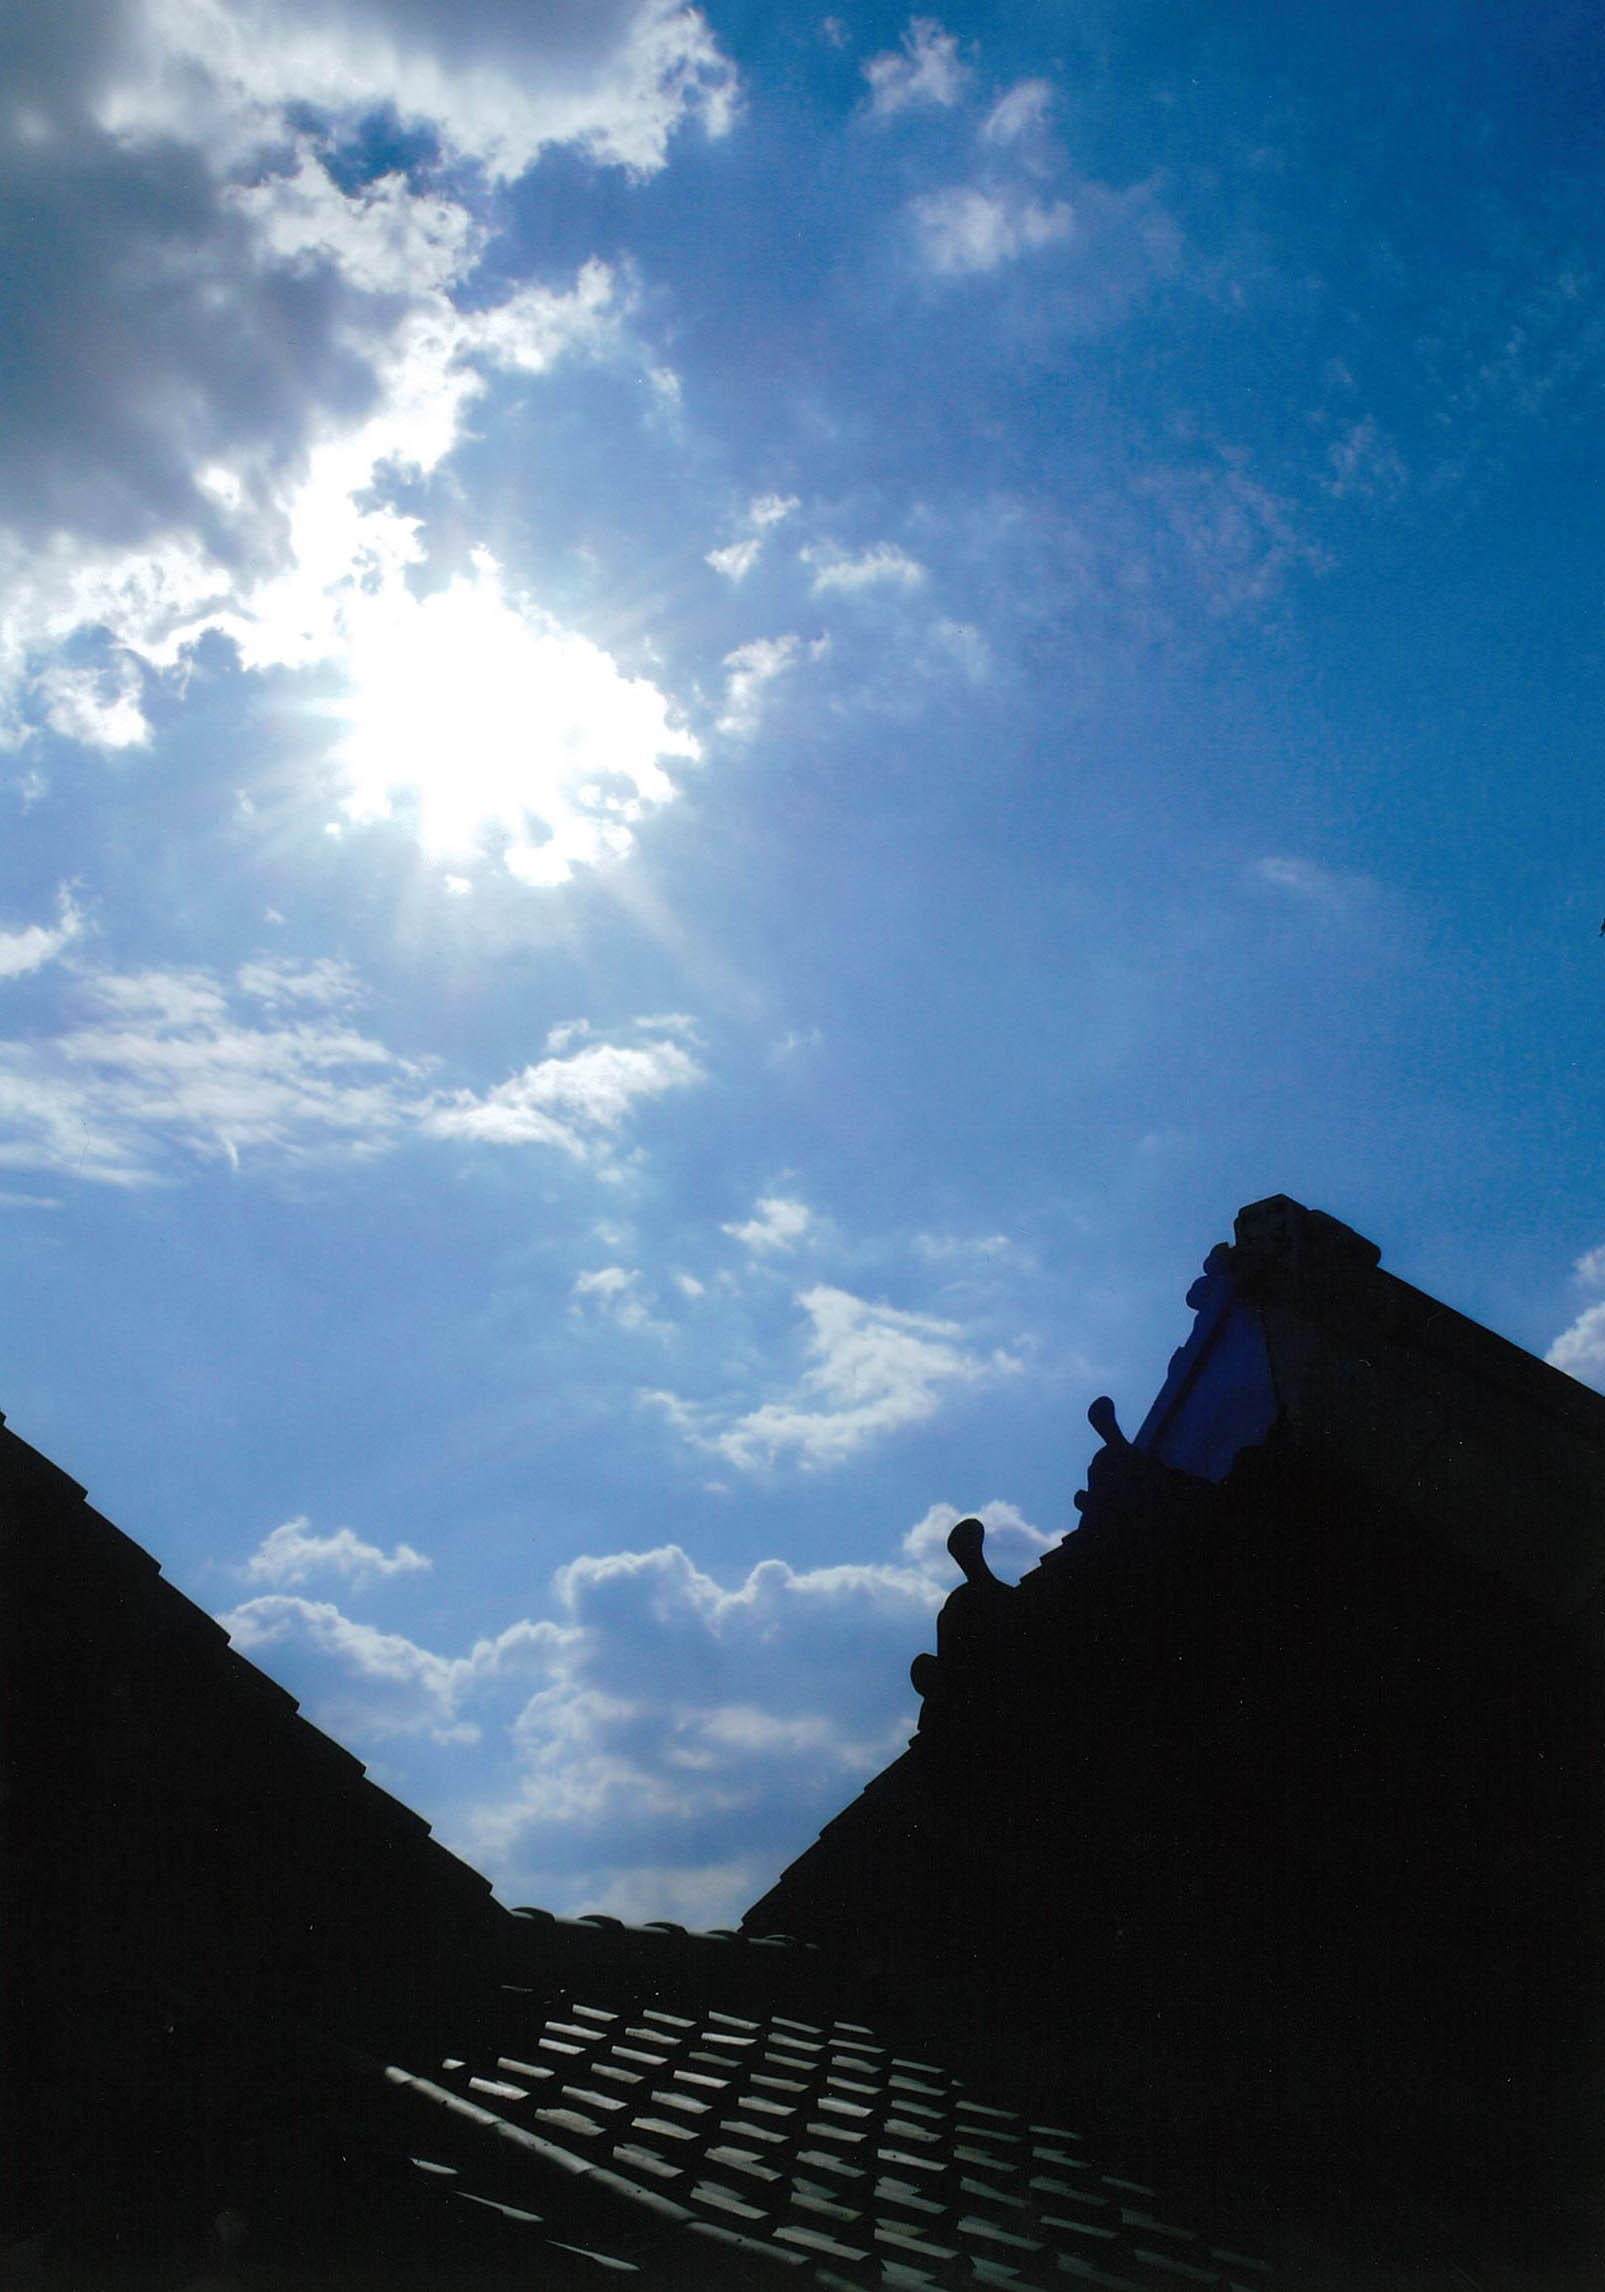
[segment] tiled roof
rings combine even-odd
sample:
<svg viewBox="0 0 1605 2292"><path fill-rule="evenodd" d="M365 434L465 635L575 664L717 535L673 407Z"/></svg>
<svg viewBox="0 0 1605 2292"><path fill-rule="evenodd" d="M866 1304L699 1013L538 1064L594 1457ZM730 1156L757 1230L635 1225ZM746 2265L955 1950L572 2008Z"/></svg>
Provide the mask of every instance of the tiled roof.
<svg viewBox="0 0 1605 2292"><path fill-rule="evenodd" d="M1022 2292L1187 2292L1196 2285L1269 2292L1268 2265L1172 2212L1157 2189L1122 2172L1085 2129L1032 2121L975 2093L940 2063L903 2053L861 2022L770 2011L728 2012L666 1989L667 2003L642 2005L603 1980L581 1994L550 1998L504 1989L496 2036L434 2064L386 2071L415 2105L413 2170L455 2201L498 2208L530 2238L661 2283L792 2282L845 2288L1010 2285ZM722 1955L747 1959L755 1945L729 1942Z"/></svg>

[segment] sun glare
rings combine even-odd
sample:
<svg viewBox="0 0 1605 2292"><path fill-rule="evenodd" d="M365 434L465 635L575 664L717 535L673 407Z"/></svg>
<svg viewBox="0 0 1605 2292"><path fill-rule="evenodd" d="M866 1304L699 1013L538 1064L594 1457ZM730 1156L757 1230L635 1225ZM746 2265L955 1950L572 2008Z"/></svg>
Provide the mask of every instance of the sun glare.
<svg viewBox="0 0 1605 2292"><path fill-rule="evenodd" d="M533 886L562 884L577 867L620 857L631 848L639 819L677 793L662 760L700 754L695 737L673 721L669 699L649 679L626 676L606 651L538 610L508 600L495 561L478 552L469 573L419 600L400 581L351 600L347 614L349 692L339 711L348 729L338 751L350 783L342 810L355 823L399 817L414 826L423 855L440 864L497 855L512 875Z"/></svg>

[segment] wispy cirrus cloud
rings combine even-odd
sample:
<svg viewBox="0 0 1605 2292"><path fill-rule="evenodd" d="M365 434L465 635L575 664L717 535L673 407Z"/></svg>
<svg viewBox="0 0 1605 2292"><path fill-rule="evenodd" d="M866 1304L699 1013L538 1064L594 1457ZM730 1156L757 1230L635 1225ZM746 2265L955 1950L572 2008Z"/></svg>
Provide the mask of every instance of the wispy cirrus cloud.
<svg viewBox="0 0 1605 2292"><path fill-rule="evenodd" d="M1379 887L1374 879L1358 871L1336 868L1303 855L1274 853L1252 862L1247 872L1251 883L1314 915L1322 915L1334 922L1351 921L1376 911L1379 903Z"/></svg>
<svg viewBox="0 0 1605 2292"><path fill-rule="evenodd" d="M1024 1256L1010 1236L1000 1231L979 1236L923 1233L915 1235L915 1246L920 1256L928 1262L969 1264Z"/></svg>
<svg viewBox="0 0 1605 2292"><path fill-rule="evenodd" d="M360 985L345 967L325 961L302 967L276 959L244 965L232 980L207 970L80 973L68 985L69 1019L57 1032L0 1042L0 1167L53 1170L92 1182L134 1186L170 1180L188 1163L371 1157L419 1137L558 1149L576 1161L605 1164L611 1147L643 1102L702 1081L702 1070L678 1033L643 1020L633 1041L598 1039L543 1058L486 1091L441 1088L431 1058L402 1055L357 1025L349 1012Z"/></svg>

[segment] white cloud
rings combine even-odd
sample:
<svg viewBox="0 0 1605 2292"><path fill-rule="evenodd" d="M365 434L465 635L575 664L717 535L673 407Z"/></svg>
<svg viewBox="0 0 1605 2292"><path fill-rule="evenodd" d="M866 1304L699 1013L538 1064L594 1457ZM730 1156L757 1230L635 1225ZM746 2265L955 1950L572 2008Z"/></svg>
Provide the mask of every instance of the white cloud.
<svg viewBox="0 0 1605 2292"><path fill-rule="evenodd" d="M1576 1261L1573 1271L1575 1279L1586 1288L1605 1288L1605 1244L1586 1253Z"/></svg>
<svg viewBox="0 0 1605 2292"><path fill-rule="evenodd" d="M668 1326L653 1318L638 1269L612 1265L580 1272L572 1285L570 1293L577 1308L588 1303L626 1331L665 1334Z"/></svg>
<svg viewBox="0 0 1605 2292"><path fill-rule="evenodd" d="M998 1350L986 1355L971 1348L959 1323L864 1300L837 1288L818 1284L797 1297L811 1324L806 1345L808 1364L790 1394L737 1415L705 1409L666 1392L643 1394L688 1439L749 1472L789 1460L806 1469L838 1465L870 1441L926 1421L936 1412L942 1391L1019 1368L1016 1359Z"/></svg>
<svg viewBox="0 0 1605 2292"><path fill-rule="evenodd" d="M1074 211L1065 199L1048 205L1010 191L957 186L913 200L911 207L923 267L937 276L956 277L990 272L1006 262L1068 240L1074 227Z"/></svg>
<svg viewBox="0 0 1605 2292"><path fill-rule="evenodd" d="M350 1742L423 1734L444 1745L478 1742L480 1726L460 1713L473 1685L531 1673L560 1631L552 1624L517 1623L494 1640L478 1642L466 1658L438 1656L405 1637L347 1617L333 1604L281 1592L255 1596L218 1619L242 1652L256 1660L273 1647L291 1647L302 1661L312 1658L320 1721Z"/></svg>
<svg viewBox="0 0 1605 2292"><path fill-rule="evenodd" d="M1546 1362L1585 1383L1605 1392L1605 1302L1587 1308L1551 1345L1545 1356Z"/></svg>
<svg viewBox="0 0 1605 2292"><path fill-rule="evenodd" d="M55 39L0 21L0 159L47 260L12 262L0 284L0 330L15 347L0 461L0 739L44 729L91 747L131 747L147 737L144 698L153 677L181 686L200 636L219 631L253 672L328 666L345 674L350 817L399 817L405 791L434 855L473 855L488 834L522 880L543 885L627 850L637 818L674 794L662 762L696 753L665 695L505 586L487 555L432 569L428 526L396 503L397 481L437 471L463 436L469 409L499 375L537 375L574 356L637 362L618 279L593 262L566 284L528 281L486 292L476 270L490 234L484 178L517 173L554 142L644 174L662 166L677 123L721 133L731 117L735 81L700 13L658 0L602 0L587 9L512 10L492 0L394 10L356 0L115 0L63 19ZM444 165L353 183L337 166L354 123L388 107L442 139Z"/></svg>
<svg viewBox="0 0 1605 2292"><path fill-rule="evenodd" d="M391 1143L406 1123L422 1070L341 1022L325 1018L310 1024L253 1026L232 1014L220 984L206 974L147 974L91 979L79 990L86 1020L46 1040L0 1042L0 1166L46 1168L105 1183L140 1184L162 1173L176 1155L238 1162L242 1153L360 1152Z"/></svg>
<svg viewBox="0 0 1605 2292"><path fill-rule="evenodd" d="M1353 917L1376 904L1377 886L1364 874L1330 868L1320 863L1294 855L1268 855L1252 863L1248 872L1252 882L1266 887L1306 909L1322 912L1335 918Z"/></svg>
<svg viewBox="0 0 1605 2292"><path fill-rule="evenodd" d="M137 662L127 653L117 654L95 666L73 666L59 661L44 668L33 678L32 693L46 726L54 733L82 745L110 751L146 744L150 733L143 709L143 685Z"/></svg>
<svg viewBox="0 0 1605 2292"><path fill-rule="evenodd" d="M764 689L796 663L799 655L799 639L792 633L775 638L753 640L733 650L724 660L727 676L724 706L716 728L727 736L741 738L752 736L761 720Z"/></svg>
<svg viewBox="0 0 1605 2292"><path fill-rule="evenodd" d="M794 1199L773 1196L758 1198L753 1218L745 1222L727 1224L721 1229L737 1240L749 1251L756 1254L790 1251L796 1247L811 1226L811 1213L805 1204Z"/></svg>
<svg viewBox="0 0 1605 2292"><path fill-rule="evenodd" d="M913 17L905 30L900 49L882 53L866 61L862 71L871 89L870 106L872 114L885 119L913 108L951 108L961 100L971 75L959 56L957 40L932 18Z"/></svg>
<svg viewBox="0 0 1605 2292"><path fill-rule="evenodd" d="M929 1262L939 1262L1000 1259L1015 1252L1015 1245L1007 1234L999 1232L990 1235L970 1236L940 1235L921 1233L915 1237L915 1245L920 1255Z"/></svg>
<svg viewBox="0 0 1605 2292"><path fill-rule="evenodd" d="M919 588L928 578L925 568L895 544L880 542L854 556L829 543L805 548L800 555L813 569L812 589L815 594L835 593L853 595L874 587Z"/></svg>
<svg viewBox="0 0 1605 2292"><path fill-rule="evenodd" d="M325 957L303 963L280 957L262 957L241 966L235 974L238 987L251 998L277 1008L349 1008L364 999L360 980L347 962Z"/></svg>
<svg viewBox="0 0 1605 2292"><path fill-rule="evenodd" d="M550 145L570 143L600 161L648 175L664 165L671 133L689 118L717 136L731 123L736 96L735 78L700 12L670 0L597 0L586 8L511 9L488 0L400 11L357 0L152 0L142 14L148 43L102 110L122 133L192 132L197 98L215 138L300 100L350 114L392 103L404 119L432 122L455 147L499 176L517 176Z"/></svg>
<svg viewBox="0 0 1605 2292"><path fill-rule="evenodd" d="M50 926L34 924L12 931L0 931L0 979L12 978L38 970L53 960L80 935L83 925L82 916L68 889L62 886L57 898L57 922Z"/></svg>
<svg viewBox="0 0 1605 2292"><path fill-rule="evenodd" d="M1346 424L1328 446L1323 486L1333 497L1388 501L1396 497L1408 482L1408 470L1397 449L1372 417L1365 417Z"/></svg>
<svg viewBox="0 0 1605 2292"><path fill-rule="evenodd" d="M102 1183L139 1186L170 1176L185 1161L372 1156L420 1136L558 1147L577 1160L605 1164L609 1147L642 1101L701 1080L701 1070L678 1043L656 1032L640 1043L597 1041L566 1057L550 1057L483 1093L435 1086L429 1061L399 1055L328 1004L354 998L356 985L340 965L246 965L249 999L266 1003L266 1016L241 1014L226 983L207 971L94 974L74 982L75 1021L54 1034L0 1042L0 1167L47 1169Z"/></svg>
<svg viewBox="0 0 1605 2292"><path fill-rule="evenodd" d="M546 1143L584 1159L619 1129L639 1101L701 1082L704 1072L676 1041L661 1039L636 1046L598 1042L564 1056L547 1058L481 1096L465 1091L436 1105L425 1118L425 1127L435 1134L505 1144Z"/></svg>
<svg viewBox="0 0 1605 2292"><path fill-rule="evenodd" d="M1041 79L1027 79L1016 84L999 97L979 130L981 141L994 145L1010 146L1040 130L1054 101L1054 91L1050 83Z"/></svg>
<svg viewBox="0 0 1605 2292"><path fill-rule="evenodd" d="M1032 1567L1060 1540L1035 1529L1013 1504L999 1498L965 1513L948 1503L935 1503L904 1536L902 1549L909 1561L949 1588L959 1573L947 1550L947 1538L961 1517L979 1517L987 1532L985 1556L994 1573L1007 1581L1016 1581L1027 1568Z"/></svg>
<svg viewBox="0 0 1605 2292"><path fill-rule="evenodd" d="M758 536L751 535L706 553L705 561L711 568L733 582L740 583L757 563L762 551L762 541Z"/></svg>
<svg viewBox="0 0 1605 2292"><path fill-rule="evenodd" d="M768 530L799 507L797 497L769 494L756 497L750 502L746 515L744 535L726 546L709 551L704 560L710 567L735 583L743 581L759 560Z"/></svg>
<svg viewBox="0 0 1605 2292"><path fill-rule="evenodd" d="M1207 610L1219 617L1255 609L1276 594L1294 568L1324 569L1327 560L1320 547L1302 536L1291 504L1269 490L1229 457L1214 454L1192 465L1152 466L1137 479L1133 491L1151 505L1175 552L1178 566L1195 586Z"/></svg>
<svg viewBox="0 0 1605 2292"><path fill-rule="evenodd" d="M362 1751L383 1744L391 1773L409 1737L481 1749L446 1786L449 1804L422 1804L442 1834L494 1878L505 1900L724 1922L738 1914L858 1786L900 1750L916 1711L907 1666L930 1637L942 1590L930 1566L910 1558L800 1570L771 1557L726 1586L673 1545L578 1558L555 1573L546 1616L519 1621L454 1657L344 1615L334 1605L280 1593L252 1598L221 1619L244 1651L271 1666L318 1720Z"/></svg>
<svg viewBox="0 0 1605 2292"><path fill-rule="evenodd" d="M428 1570L433 1565L429 1558L406 1543L398 1543L390 1554L358 1537L348 1526L323 1537L311 1532L308 1519L303 1514L274 1528L246 1563L243 1572L248 1580L276 1585L299 1585L315 1574L334 1574L354 1584Z"/></svg>
<svg viewBox="0 0 1605 2292"><path fill-rule="evenodd" d="M943 618L935 624L930 633L933 649L945 665L956 666L968 683L978 686L986 682L992 671L992 654L986 640L974 624Z"/></svg>

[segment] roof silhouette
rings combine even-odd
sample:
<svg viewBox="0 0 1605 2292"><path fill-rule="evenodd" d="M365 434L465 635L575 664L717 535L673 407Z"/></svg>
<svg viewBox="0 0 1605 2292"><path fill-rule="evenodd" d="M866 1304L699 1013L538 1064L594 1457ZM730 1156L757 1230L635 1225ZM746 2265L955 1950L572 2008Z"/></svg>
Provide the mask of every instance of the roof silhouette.
<svg viewBox="0 0 1605 2292"><path fill-rule="evenodd" d="M1282 1197L1247 1209L1190 1294L1197 1321L1133 1442L1102 1403L1079 1525L1015 1588L989 1575L979 1534L957 1531L966 1571L914 1673L924 1704L916 1738L751 1910L738 1937L510 1910L255 1668L59 1470L0 1427L10 2187L0 2217L0 2284L282 2292L351 2286L656 2285L1214 2286L1579 2287L1599 2281L1605 1699L1598 1632L1605 1561L1605 1401L1384 1273L1361 1236Z"/></svg>

